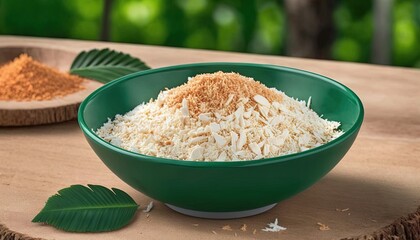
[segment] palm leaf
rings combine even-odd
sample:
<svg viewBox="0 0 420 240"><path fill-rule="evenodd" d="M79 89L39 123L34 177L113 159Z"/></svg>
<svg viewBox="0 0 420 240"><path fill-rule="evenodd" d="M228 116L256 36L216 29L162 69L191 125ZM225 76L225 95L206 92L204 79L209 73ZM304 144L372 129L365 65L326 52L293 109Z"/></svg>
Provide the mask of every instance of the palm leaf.
<svg viewBox="0 0 420 240"><path fill-rule="evenodd" d="M146 64L139 59L131 56L130 55L105 48L100 50L96 49L88 51L82 51L74 60L71 66L70 71L71 74L79 75L79 76L99 81L105 83L109 82L115 79L134 72L150 69Z"/></svg>
<svg viewBox="0 0 420 240"><path fill-rule="evenodd" d="M121 190L114 188L110 189L97 185L88 185L88 187L80 185L72 185L72 186L61 190L56 194L49 198L45 206L37 216L31 221L46 223L62 230L74 232L99 232L116 230L128 224L136 213L138 206L132 198L126 193Z"/></svg>

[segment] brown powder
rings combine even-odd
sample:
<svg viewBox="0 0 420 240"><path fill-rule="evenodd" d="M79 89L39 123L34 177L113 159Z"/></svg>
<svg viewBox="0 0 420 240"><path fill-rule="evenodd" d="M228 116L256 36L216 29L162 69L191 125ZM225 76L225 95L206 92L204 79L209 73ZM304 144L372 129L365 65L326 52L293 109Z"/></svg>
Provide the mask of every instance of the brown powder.
<svg viewBox="0 0 420 240"><path fill-rule="evenodd" d="M0 100L32 101L35 100L48 100L55 97L64 96L81 90L85 88L81 84L84 80L83 78L65 73L60 72L57 70L42 64L34 60L29 56L25 54L21 54L18 58L0 68Z"/></svg>
<svg viewBox="0 0 420 240"><path fill-rule="evenodd" d="M176 106L175 107L180 108L184 97L188 102L188 108L190 113L193 117L197 116L201 113L214 112L223 109L229 114L236 110L236 103L242 98L248 98L249 100L245 107L255 107L256 103L252 98L256 95L261 95L271 102L275 101L279 102L283 101L281 95L276 93L259 82L247 77L245 77L237 73L226 73L219 71L219 72L197 75L184 84L168 91L165 103L170 107ZM231 99L230 104L226 105L230 97Z"/></svg>

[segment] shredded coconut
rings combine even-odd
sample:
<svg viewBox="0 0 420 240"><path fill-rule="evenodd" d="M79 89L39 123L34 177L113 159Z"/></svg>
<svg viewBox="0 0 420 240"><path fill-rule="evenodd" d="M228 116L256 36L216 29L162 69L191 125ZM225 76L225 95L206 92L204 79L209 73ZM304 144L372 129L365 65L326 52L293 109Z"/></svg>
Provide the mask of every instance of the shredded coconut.
<svg viewBox="0 0 420 240"><path fill-rule="evenodd" d="M152 210L154 206L153 201L152 201L147 205L146 209L143 210L144 213L148 213Z"/></svg>
<svg viewBox="0 0 420 240"><path fill-rule="evenodd" d="M342 131L338 130L340 123L323 119L309 108L309 103L288 97L285 93L273 88L268 88L258 82L235 73L226 73L219 72L211 74L202 74L189 79L188 83L173 89L162 91L156 99L139 105L124 115L116 115L113 120L109 119L96 133L105 140L116 146L139 153L159 157L184 160L203 161L219 161L250 160L274 157L304 151L324 144L341 135Z"/></svg>
<svg viewBox="0 0 420 240"><path fill-rule="evenodd" d="M262 231L269 232L277 232L282 231L288 229L279 225L278 226L278 221L277 217L273 223L268 223L266 228L262 229Z"/></svg>

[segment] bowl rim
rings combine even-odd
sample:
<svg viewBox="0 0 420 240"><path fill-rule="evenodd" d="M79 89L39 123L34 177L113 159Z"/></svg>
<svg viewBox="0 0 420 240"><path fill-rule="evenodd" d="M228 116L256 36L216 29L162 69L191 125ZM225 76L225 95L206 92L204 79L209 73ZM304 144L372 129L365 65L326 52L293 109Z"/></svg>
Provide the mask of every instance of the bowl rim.
<svg viewBox="0 0 420 240"><path fill-rule="evenodd" d="M297 158L304 157L318 153L331 148L341 143L357 132L360 128L364 117L364 107L359 97L350 89L346 86L332 79L322 75L308 71L289 67L270 64L250 63L228 62L202 62L200 63L182 64L146 70L137 72L121 77L106 84L97 89L88 96L80 105L78 112L78 122L81 129L87 137L106 148L110 149L124 155L127 155L142 161L164 164L191 167L211 167L215 168L256 166L289 161ZM99 94L103 91L120 83L140 76L192 67L203 66L215 66L218 65L243 66L273 69L310 76L329 83L337 87L354 99L359 110L359 113L354 124L350 128L350 129L337 138L327 143L311 149L300 152L275 157L253 160L240 160L217 162L208 162L200 161L182 160L158 157L132 152L113 145L95 134L93 130L88 127L84 118L84 111L88 103Z"/></svg>

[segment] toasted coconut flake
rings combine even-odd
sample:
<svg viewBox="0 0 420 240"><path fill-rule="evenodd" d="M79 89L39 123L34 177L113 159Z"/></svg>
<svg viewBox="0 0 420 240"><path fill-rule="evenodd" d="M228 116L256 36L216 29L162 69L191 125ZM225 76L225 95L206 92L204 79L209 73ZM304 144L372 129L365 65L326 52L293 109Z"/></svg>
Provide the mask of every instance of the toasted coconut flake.
<svg viewBox="0 0 420 240"><path fill-rule="evenodd" d="M236 110L236 104L232 104L243 98L250 98L257 96L258 101L262 101L265 105L267 101L282 101L282 97L272 90L266 87L259 82L247 77L245 77L237 73L225 73L220 71L214 73L200 74L189 79L187 83L178 87L172 89L167 92L167 98L165 102L169 107L175 106L179 108L181 107L183 99L188 100L189 110L191 115L196 116L203 112L214 112L225 107L226 113L229 114ZM207 103L205 109L200 109L200 105L201 101ZM256 104L252 102L248 102L244 105L254 106Z"/></svg>

